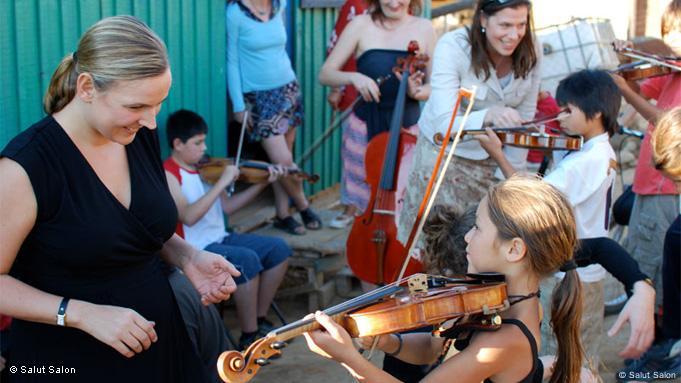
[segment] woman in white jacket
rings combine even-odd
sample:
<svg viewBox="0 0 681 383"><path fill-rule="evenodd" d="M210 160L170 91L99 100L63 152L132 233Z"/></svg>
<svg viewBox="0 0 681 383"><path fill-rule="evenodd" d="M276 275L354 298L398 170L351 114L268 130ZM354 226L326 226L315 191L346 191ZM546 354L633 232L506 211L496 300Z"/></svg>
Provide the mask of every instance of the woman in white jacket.
<svg viewBox="0 0 681 383"><path fill-rule="evenodd" d="M428 179L432 171L439 147L433 143L433 134L446 132L460 88L470 89L476 86L475 103L464 129L480 129L486 126L503 128L515 126L534 117L540 81L539 64L541 53L533 36L531 22L531 4L529 0L481 0L477 6L472 25L447 33L441 37L436 46L433 58L431 81L432 91L418 122L420 131L403 207L398 224L398 238L405 243L409 234ZM465 208L480 201L487 191L488 187L504 176L498 171L495 175L496 164L480 146L477 140L467 140L457 145L455 164L450 166L439 194L438 202ZM527 149L505 148L506 154L517 169L524 169ZM463 102L459 113L463 114L468 102ZM462 119L456 118L456 129Z"/></svg>

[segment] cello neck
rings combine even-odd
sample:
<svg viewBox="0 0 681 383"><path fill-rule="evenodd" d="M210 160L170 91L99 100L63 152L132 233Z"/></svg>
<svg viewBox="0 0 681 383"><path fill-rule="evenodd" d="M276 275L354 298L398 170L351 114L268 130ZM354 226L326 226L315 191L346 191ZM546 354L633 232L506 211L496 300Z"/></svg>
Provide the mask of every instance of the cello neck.
<svg viewBox="0 0 681 383"><path fill-rule="evenodd" d="M397 166L400 132L403 119L409 73L409 69L407 67L402 73L402 78L400 82L390 125L390 140L386 152L385 159L381 175L380 188L384 190L394 190L395 186L395 170Z"/></svg>

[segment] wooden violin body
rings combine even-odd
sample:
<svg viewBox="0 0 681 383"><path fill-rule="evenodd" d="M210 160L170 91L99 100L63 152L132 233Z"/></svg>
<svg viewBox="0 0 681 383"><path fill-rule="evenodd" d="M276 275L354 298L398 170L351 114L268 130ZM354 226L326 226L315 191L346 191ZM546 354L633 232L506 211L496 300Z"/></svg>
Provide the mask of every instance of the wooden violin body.
<svg viewBox="0 0 681 383"><path fill-rule="evenodd" d="M427 288L427 278L442 278L417 274L407 279L410 287L400 286L404 280L375 290L323 311L347 330L352 337L372 336L410 330L421 327L439 325L449 320L469 315L482 314L476 319L483 321L489 318L489 322L497 322L498 313L509 307L505 282L486 282L468 279L453 283L445 283L442 287ZM272 356L281 354L286 341L307 332L320 328L319 323L314 318L300 320L272 331L264 337L256 341L244 352L232 351L223 352L220 356L217 364L219 375L225 382L236 383L247 382L252 379L262 366L267 365Z"/></svg>
<svg viewBox="0 0 681 383"><path fill-rule="evenodd" d="M268 166L273 166L267 162L250 160L244 160L239 163L240 174L237 180L248 183L267 183L269 176ZM197 167L201 177L204 181L210 184L215 184L222 174L226 166L234 165L234 160L231 158L211 158L203 162L199 163ZM294 168L288 168L287 173L292 176L296 176L306 180L311 183L315 183L319 180L319 176L315 174L311 175Z"/></svg>
<svg viewBox="0 0 681 383"><path fill-rule="evenodd" d="M533 149L548 150L560 150L575 151L581 149L583 142L583 138L564 135L553 135L544 133L523 131L514 131L494 130L504 145ZM444 140L441 133L436 133L433 137L434 142L438 145L442 145ZM485 131L463 131L464 135L486 134Z"/></svg>

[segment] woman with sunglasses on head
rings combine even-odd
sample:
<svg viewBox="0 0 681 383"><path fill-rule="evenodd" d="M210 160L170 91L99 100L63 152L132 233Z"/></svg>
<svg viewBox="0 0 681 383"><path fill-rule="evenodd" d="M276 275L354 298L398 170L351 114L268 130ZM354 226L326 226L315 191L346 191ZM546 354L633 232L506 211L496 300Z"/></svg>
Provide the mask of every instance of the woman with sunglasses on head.
<svg viewBox="0 0 681 383"><path fill-rule="evenodd" d="M531 4L529 0L480 0L476 7L472 25L444 34L438 42L433 57L431 81L431 96L426 103L418 122L419 134L404 204L398 223L398 237L403 243L407 239L439 149L432 139L435 133L446 133L459 89L477 87L473 110L464 129L480 129L486 125L500 128L516 126L525 120L531 120L535 112L540 81L539 64L542 51L536 44L532 31L531 20ZM481 200L488 187L503 177L500 171L495 173L497 166L476 140L459 143L456 152L456 165L449 168L437 202L457 206L465 209ZM505 148L505 152L518 169L524 169L528 150L516 148ZM461 122L460 115L455 122L454 130ZM459 113L465 109L465 102Z"/></svg>

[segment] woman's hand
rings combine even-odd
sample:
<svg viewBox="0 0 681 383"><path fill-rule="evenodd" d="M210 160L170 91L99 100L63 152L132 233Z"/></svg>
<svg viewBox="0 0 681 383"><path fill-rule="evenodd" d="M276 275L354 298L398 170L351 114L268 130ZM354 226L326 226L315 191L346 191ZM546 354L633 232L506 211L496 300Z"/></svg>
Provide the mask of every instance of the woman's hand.
<svg viewBox="0 0 681 383"><path fill-rule="evenodd" d="M339 87L333 87L329 93L327 97L327 101L334 111L335 110L339 110L340 101L341 101L343 96L343 92L341 88Z"/></svg>
<svg viewBox="0 0 681 383"><path fill-rule="evenodd" d="M426 100L428 95L424 87L425 74L422 70L418 70L409 75L408 81L407 94L410 98L418 100ZM393 72L400 83L402 79L402 75L399 71Z"/></svg>
<svg viewBox="0 0 681 383"><path fill-rule="evenodd" d="M69 309L77 312L74 327L86 332L98 340L110 346L126 357L130 358L149 348L158 338L154 328L155 323L147 320L135 311L131 309L116 306L98 305L80 301L73 301Z"/></svg>
<svg viewBox="0 0 681 383"><path fill-rule="evenodd" d="M639 281L634 284L634 293L628 301L620 313L616 321L607 333L609 337L616 335L626 321L630 322L631 330L629 340L625 348L618 354L624 358L630 358L635 359L641 356L650 346L654 340L655 326L654 320L655 300L655 292L654 288L643 281Z"/></svg>
<svg viewBox="0 0 681 383"><path fill-rule="evenodd" d="M500 106L496 106L490 108L487 112L484 118L484 124L488 126L492 126L498 128L504 128L515 127L521 125L523 121L519 113L515 109L507 107Z"/></svg>
<svg viewBox="0 0 681 383"><path fill-rule="evenodd" d="M351 338L345 329L332 320L329 316L319 311L314 314L309 314L304 319L309 319L313 318L324 328L308 332L303 334L310 350L326 358L333 359L339 362L344 363L350 359L354 354L358 354L354 346Z"/></svg>
<svg viewBox="0 0 681 383"><path fill-rule="evenodd" d="M200 250L193 254L183 266L182 270L197 290L201 296L201 300L204 305L208 305L212 303L218 303L229 298L232 293L236 290L236 284L233 278L241 274L233 265L220 255L206 251Z"/></svg>
<svg viewBox="0 0 681 383"><path fill-rule="evenodd" d="M380 102L380 90L378 84L374 80L363 74L356 72L352 74L352 84L362 96L363 100L367 102L373 102L371 101Z"/></svg>

